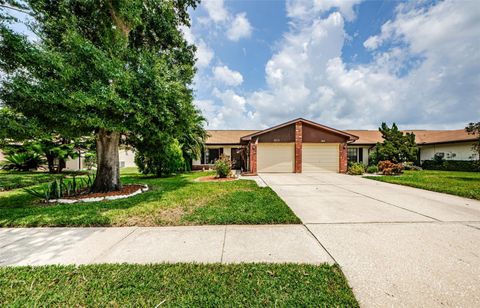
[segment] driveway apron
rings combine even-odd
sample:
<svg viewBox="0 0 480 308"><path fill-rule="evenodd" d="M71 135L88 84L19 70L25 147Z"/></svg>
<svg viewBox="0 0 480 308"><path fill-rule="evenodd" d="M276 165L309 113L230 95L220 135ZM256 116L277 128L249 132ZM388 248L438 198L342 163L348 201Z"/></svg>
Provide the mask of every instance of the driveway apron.
<svg viewBox="0 0 480 308"><path fill-rule="evenodd" d="M480 307L480 202L474 200L366 179L359 177L333 173L304 173L300 174L260 174L261 178L287 203L324 248L341 267L361 305L366 307L405 306L422 306L426 307L445 306Z"/></svg>

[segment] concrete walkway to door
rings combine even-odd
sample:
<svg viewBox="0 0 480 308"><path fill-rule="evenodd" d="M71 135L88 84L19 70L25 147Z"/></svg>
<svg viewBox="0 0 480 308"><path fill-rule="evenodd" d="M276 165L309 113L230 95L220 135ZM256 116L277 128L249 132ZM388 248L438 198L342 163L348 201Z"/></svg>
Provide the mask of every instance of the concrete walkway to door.
<svg viewBox="0 0 480 308"><path fill-rule="evenodd" d="M446 306L480 307L480 202L459 197L365 179L336 173L305 173L301 174L261 174L262 179L283 198L331 256L342 268L357 298L363 306L421 306L425 307Z"/></svg>

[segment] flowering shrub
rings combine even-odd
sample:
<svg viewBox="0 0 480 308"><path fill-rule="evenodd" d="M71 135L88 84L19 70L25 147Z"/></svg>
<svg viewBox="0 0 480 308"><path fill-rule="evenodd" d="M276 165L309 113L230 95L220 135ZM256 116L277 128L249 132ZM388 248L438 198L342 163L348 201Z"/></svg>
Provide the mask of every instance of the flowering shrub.
<svg viewBox="0 0 480 308"><path fill-rule="evenodd" d="M392 162L387 160L388 161L381 161L378 163L378 167L379 171L381 171L383 175L394 175L403 173L403 170L404 168L402 164L396 164Z"/></svg>
<svg viewBox="0 0 480 308"><path fill-rule="evenodd" d="M222 155L215 163L215 168L217 176L217 177L221 178L225 178L229 176L231 172L231 162L229 157L227 156Z"/></svg>

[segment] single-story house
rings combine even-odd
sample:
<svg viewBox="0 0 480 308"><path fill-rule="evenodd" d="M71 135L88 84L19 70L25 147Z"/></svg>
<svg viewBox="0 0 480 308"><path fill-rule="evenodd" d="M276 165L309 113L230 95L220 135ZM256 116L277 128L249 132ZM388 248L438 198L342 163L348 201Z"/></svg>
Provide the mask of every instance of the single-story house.
<svg viewBox="0 0 480 308"><path fill-rule="evenodd" d="M300 118L262 130L209 130L205 148L200 158L192 162L192 168L197 170L212 168L215 161L222 155L229 156L232 162L233 168L245 171L254 174L258 172L346 172L348 161L361 162L367 165L370 152L374 149L376 143L384 141L381 134L378 130L339 130ZM436 155L448 160L472 160L477 159L476 154L472 149L472 145L478 137L469 134L463 129L457 130L415 130L403 131L414 133L419 147L419 161L430 160Z"/></svg>
<svg viewBox="0 0 480 308"><path fill-rule="evenodd" d="M192 162L192 169L196 170L209 169L213 168L215 161L223 154L231 159L233 168L242 171L253 174L260 172L346 172L348 162L360 162L368 166L369 155L377 143L383 141L381 133L377 130L339 130L301 118L300 118L262 130L207 130L208 136L200 158ZM417 144L420 149L418 159L420 163L438 156L446 160L474 160L478 158L472 147L478 136L469 134L463 129L456 130L407 130L402 132L411 132L415 134ZM119 153L120 167L134 167L134 150L122 148ZM77 158L66 161L66 169L77 170L86 168L83 155ZM0 161L3 155L0 151Z"/></svg>
<svg viewBox="0 0 480 308"><path fill-rule="evenodd" d="M121 148L119 151L119 162L120 168L129 167L137 167L134 161L135 155L134 149L129 148ZM73 159L68 159L66 162L66 169L71 170L77 170L88 169L85 162L85 158L83 154L80 154L77 158Z"/></svg>

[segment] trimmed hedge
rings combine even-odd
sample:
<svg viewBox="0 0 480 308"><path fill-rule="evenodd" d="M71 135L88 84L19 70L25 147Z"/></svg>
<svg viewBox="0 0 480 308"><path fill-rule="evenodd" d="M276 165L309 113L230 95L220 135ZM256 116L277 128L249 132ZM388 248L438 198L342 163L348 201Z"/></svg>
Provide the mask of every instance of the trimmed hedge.
<svg viewBox="0 0 480 308"><path fill-rule="evenodd" d="M439 161L431 160L427 160L422 163L422 168L428 170L456 171L479 172L480 172L480 163L477 161L455 160L447 160Z"/></svg>

